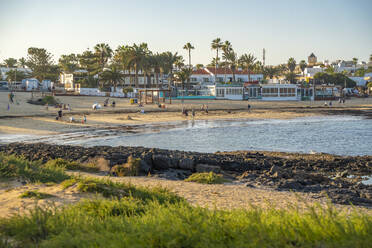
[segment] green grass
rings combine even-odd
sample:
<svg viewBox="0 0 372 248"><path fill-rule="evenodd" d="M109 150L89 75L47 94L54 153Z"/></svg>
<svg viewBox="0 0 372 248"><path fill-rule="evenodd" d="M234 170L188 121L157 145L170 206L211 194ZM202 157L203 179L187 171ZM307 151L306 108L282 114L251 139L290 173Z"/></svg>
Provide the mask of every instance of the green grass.
<svg viewBox="0 0 372 248"><path fill-rule="evenodd" d="M76 177L65 181L62 184L64 188L70 187L77 184L77 189L81 192L85 192L102 194L104 197L111 198L121 199L122 198L129 197L134 199L138 199L145 202L152 201L156 201L162 203L166 202L173 203L184 201L184 199L174 194L163 188L157 187L149 189L144 187L136 187L130 184L124 183L113 182L109 180L96 179L92 178L80 178Z"/></svg>
<svg viewBox="0 0 372 248"><path fill-rule="evenodd" d="M347 215L338 212L331 207L325 209L316 207L304 212L295 209L289 210L264 210L257 208L227 211L205 209L191 206L184 201L172 203L153 201L143 201L136 198L126 197L119 200L89 200L58 210L54 208L37 208L27 216L14 216L8 219L0 219L0 236L3 244L12 239L14 246L21 243L21 247L338 247L370 247L372 240L372 216L355 212Z"/></svg>
<svg viewBox="0 0 372 248"><path fill-rule="evenodd" d="M185 200L162 188L144 188L126 184L97 179L73 177L66 180L61 183L65 188L76 186L79 191L101 194L107 199L86 200L74 205L67 205L57 208L53 206L41 207L35 207L29 214L23 215L18 214L10 217L0 219L0 247L147 247L310 247L369 247L372 243L372 216L357 210L347 213L338 211L330 205L326 207L308 207L308 211L294 207L286 210L266 209L252 207L246 210L212 210L192 206ZM54 165L31 164L25 160L13 157L1 157L1 173L10 176L18 175L48 178L37 174L45 171L34 169L36 165L44 169L65 169ZM5 170L4 160L6 165L16 165L23 170ZM33 173L28 173L31 167ZM25 162L26 166L19 166Z"/></svg>
<svg viewBox="0 0 372 248"><path fill-rule="evenodd" d="M99 170L99 168L93 163L88 163L84 164L76 162L72 162L64 160L65 159L57 158L59 159L49 160L45 165L46 167L55 168L61 168L69 170L76 170L90 172L98 172Z"/></svg>
<svg viewBox="0 0 372 248"><path fill-rule="evenodd" d="M194 173L191 175L186 179L184 180L187 182L195 182L205 184L221 184L226 182L230 182L230 180L224 179L222 175L214 173L215 172L205 172L201 173Z"/></svg>
<svg viewBox="0 0 372 248"><path fill-rule="evenodd" d="M20 195L20 198L29 198L40 199L44 199L53 197L55 196L50 194L39 192L36 190L32 191L31 189L30 191L26 191Z"/></svg>
<svg viewBox="0 0 372 248"><path fill-rule="evenodd" d="M58 183L67 179L70 178L64 171L66 169L58 167L47 166L40 161L29 161L21 157L18 157L14 155L7 155L0 153L0 178L10 178L8 179L16 178L20 178L27 181L32 183L39 182L44 183L51 182Z"/></svg>

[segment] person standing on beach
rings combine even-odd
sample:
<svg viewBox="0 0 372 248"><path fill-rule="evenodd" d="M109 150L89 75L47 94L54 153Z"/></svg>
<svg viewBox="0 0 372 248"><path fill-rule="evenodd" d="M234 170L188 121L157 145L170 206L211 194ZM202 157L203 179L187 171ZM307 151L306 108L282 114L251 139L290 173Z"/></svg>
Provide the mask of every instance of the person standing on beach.
<svg viewBox="0 0 372 248"><path fill-rule="evenodd" d="M195 117L195 111L196 110L192 109L192 117L193 121Z"/></svg>
<svg viewBox="0 0 372 248"><path fill-rule="evenodd" d="M251 105L249 104L248 104L248 111L249 113L251 109Z"/></svg>
<svg viewBox="0 0 372 248"><path fill-rule="evenodd" d="M205 112L208 114L208 103L206 106Z"/></svg>

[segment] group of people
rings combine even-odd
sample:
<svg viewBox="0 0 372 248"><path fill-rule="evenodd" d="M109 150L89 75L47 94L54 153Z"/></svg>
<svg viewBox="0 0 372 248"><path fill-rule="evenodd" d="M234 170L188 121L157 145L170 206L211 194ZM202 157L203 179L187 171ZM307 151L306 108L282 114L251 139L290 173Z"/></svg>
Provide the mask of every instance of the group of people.
<svg viewBox="0 0 372 248"><path fill-rule="evenodd" d="M63 119L63 112L62 108L60 108L57 113L56 120L58 120L62 121ZM82 125L83 124L87 123L87 118L85 114L83 114L81 121ZM72 116L70 116L69 121L71 123L76 122L75 118Z"/></svg>
<svg viewBox="0 0 372 248"><path fill-rule="evenodd" d="M108 107L109 103L109 98L106 98L104 101L104 107ZM116 103L113 99L111 106L114 107L116 106Z"/></svg>

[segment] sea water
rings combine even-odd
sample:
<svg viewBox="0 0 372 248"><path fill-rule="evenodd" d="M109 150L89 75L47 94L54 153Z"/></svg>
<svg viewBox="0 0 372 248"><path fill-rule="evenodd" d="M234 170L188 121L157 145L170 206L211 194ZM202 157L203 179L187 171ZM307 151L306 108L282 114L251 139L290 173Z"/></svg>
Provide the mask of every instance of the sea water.
<svg viewBox="0 0 372 248"><path fill-rule="evenodd" d="M247 150L258 150L308 153L319 152L341 155L372 155L372 119L355 116L324 116L320 117L307 117L284 120L280 119L265 119L261 120L253 119L227 120L208 120L186 121L152 125L144 125L139 132L131 132L106 129L85 131L77 131L58 135L33 137L25 136L0 136L1 143L18 142L44 142L58 144L64 144L90 146L102 145L117 146L139 146L177 150L204 152Z"/></svg>

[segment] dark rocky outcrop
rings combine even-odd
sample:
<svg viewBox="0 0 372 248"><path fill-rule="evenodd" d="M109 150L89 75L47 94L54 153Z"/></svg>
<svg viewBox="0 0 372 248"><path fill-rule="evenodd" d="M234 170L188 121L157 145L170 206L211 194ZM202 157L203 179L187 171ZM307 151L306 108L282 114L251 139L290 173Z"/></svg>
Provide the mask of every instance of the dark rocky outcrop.
<svg viewBox="0 0 372 248"><path fill-rule="evenodd" d="M372 186L360 184L359 179L363 176L372 175L372 156L337 156L326 154L302 154L296 153L262 152L241 151L231 152L203 153L166 150L162 149L138 147L125 147L121 146L115 147L105 146L89 147L53 145L41 143L33 144L14 143L6 145L0 145L0 152L11 154L21 155L30 160L41 160L45 162L51 159L62 158L67 160L85 162L97 158L103 158L108 161L109 166L113 166L126 163L130 156L141 159L140 169L142 174L149 173L163 175L168 174L170 178L178 178L182 179L193 172L212 171L231 175L251 187L268 187L278 190L288 190L306 192L311 192L317 194L326 194L333 202L345 204L349 203L372 206ZM360 176L352 180L349 175Z"/></svg>

